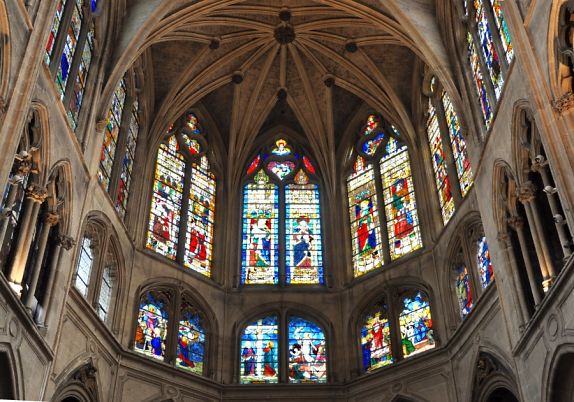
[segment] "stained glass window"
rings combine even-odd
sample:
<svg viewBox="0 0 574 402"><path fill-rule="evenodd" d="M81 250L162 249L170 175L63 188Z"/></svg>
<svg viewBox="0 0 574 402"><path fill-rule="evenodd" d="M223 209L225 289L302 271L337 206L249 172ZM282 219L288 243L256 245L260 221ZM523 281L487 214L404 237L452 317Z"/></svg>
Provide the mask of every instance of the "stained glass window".
<svg viewBox="0 0 574 402"><path fill-rule="evenodd" d="M456 268L455 273L456 277L455 282L455 287L456 295L458 300L460 311L462 318L465 318L470 312L473 306L473 298L472 291L470 283L469 274L466 265L462 264Z"/></svg>
<svg viewBox="0 0 574 402"><path fill-rule="evenodd" d="M485 85L480 65L479 57L471 34L469 32L467 36L468 46L468 57L472 72L473 79L481 107L482 112L486 127L489 128L492 121L492 110Z"/></svg>
<svg viewBox="0 0 574 402"><path fill-rule="evenodd" d="M495 23L499 32L499 33L505 53L506 58L508 63L510 63L514 56L514 51L512 43L510 34L508 28L501 6L501 0L489 0L492 7Z"/></svg>
<svg viewBox="0 0 574 402"><path fill-rule="evenodd" d="M93 264L93 260L92 241L89 237L84 237L82 240L80 254L78 262L76 271L75 284L76 289L85 297L87 296L90 278Z"/></svg>
<svg viewBox="0 0 574 402"><path fill-rule="evenodd" d="M480 48L484 57L484 61L490 77L494 89L496 100L500 97L504 83L499 57L497 53L486 14L486 11L483 6L482 0L474 0L475 8L475 17Z"/></svg>
<svg viewBox="0 0 574 402"><path fill-rule="evenodd" d="M477 263L480 273L482 287L485 288L494 280L494 274L490 256L489 248L485 237L483 236L478 240L477 245Z"/></svg>
<svg viewBox="0 0 574 402"><path fill-rule="evenodd" d="M355 278L383 265L383 253L381 247L381 238L374 173L373 169L371 165L367 165L363 158L358 156L354 166L354 173L348 178L347 183L349 206L349 212L351 224L354 273Z"/></svg>
<svg viewBox="0 0 574 402"><path fill-rule="evenodd" d="M383 195L387 220L387 228L389 240L391 259L394 260L422 247L422 243L417 212L410 162L407 147L396 139L391 137L388 141L385 154L380 162L380 169L383 188Z"/></svg>
<svg viewBox="0 0 574 402"><path fill-rule="evenodd" d="M406 358L426 350L434 348L433 330L430 307L428 299L420 290L414 292L410 292L402 298L403 309L399 317L400 329L403 354Z"/></svg>
<svg viewBox="0 0 574 402"><path fill-rule="evenodd" d="M118 139L126 97L126 87L125 80L121 79L112 97L111 106L108 112L107 124L104 130L104 138L100 158L100 164L98 174L98 179L108 191L109 188L113 164L116 152Z"/></svg>
<svg viewBox="0 0 574 402"><path fill-rule="evenodd" d="M372 371L384 366L392 364L394 360L392 355L391 344L391 333L386 304L382 303L378 303L364 318L361 330L361 343L363 363L364 370L368 371Z"/></svg>
<svg viewBox="0 0 574 402"><path fill-rule="evenodd" d="M206 276L211 276L211 267L213 243L216 185L215 177L211 172L208 159L205 155L207 144L196 117L192 112L181 118L176 126L170 128L170 135L166 143L160 145L158 152L150 221L149 225L147 247L152 250L181 263L194 271ZM190 143L197 143L198 149ZM128 155L131 147L128 142Z"/></svg>
<svg viewBox="0 0 574 402"><path fill-rule="evenodd" d="M210 262L212 258L213 236L215 201L215 178L209 171L209 165L207 157L203 156L200 164L192 163L191 176L190 205L188 217L187 234L186 238L187 244L184 261L185 265L207 276L210 276Z"/></svg>
<svg viewBox="0 0 574 402"><path fill-rule="evenodd" d="M139 110L139 105L138 101L135 101L132 107L132 114L129 128L127 134L126 152L122 161L116 200L116 209L122 218L125 218L127 210L127 204L131 183L133 165L135 158L135 153L139 131L139 120L138 116Z"/></svg>
<svg viewBox="0 0 574 402"><path fill-rule="evenodd" d="M68 119L73 129L76 129L79 115L83 99L84 91L86 86L87 78L91 63L94 49L95 29L93 21L92 20L90 28L87 34L87 38L82 52L78 71L75 80L69 106L68 115Z"/></svg>
<svg viewBox="0 0 574 402"><path fill-rule="evenodd" d="M98 300L98 314L102 321L106 321L108 314L110 310L110 305L112 294L113 283L112 272L113 267L105 267L103 272L99 295Z"/></svg>
<svg viewBox="0 0 574 402"><path fill-rule="evenodd" d="M452 149L458 178L460 186L461 193L463 197L466 195L473 182L472 171L469 158L468 157L466 142L462 134L459 118L455 111L449 96L446 91L443 91L441 96L442 106L443 104L447 124L449 132L449 136Z"/></svg>
<svg viewBox="0 0 574 402"><path fill-rule="evenodd" d="M197 374L203 374L203 370L205 350L205 339L206 337L202 322L202 318L198 310L184 301L184 307L179 321L178 338L176 357L176 366Z"/></svg>
<svg viewBox="0 0 574 402"><path fill-rule="evenodd" d="M278 321L277 316L272 315L267 317L260 319L250 324L245 328L241 337L240 376L240 381L242 384L267 383L278 383L279 362L278 341Z"/></svg>
<svg viewBox="0 0 574 402"><path fill-rule="evenodd" d="M279 192L277 185L269 182L269 178L261 169L256 175L253 183L246 184L244 188L243 209L243 256L242 261L243 265L241 283L246 284L273 284L278 283L279 268L278 257Z"/></svg>
<svg viewBox="0 0 574 402"><path fill-rule="evenodd" d="M135 337L134 349L139 352L151 357L163 360L165 354L167 333L168 329L168 307L167 298L157 292L147 292L140 302Z"/></svg>
<svg viewBox="0 0 574 402"><path fill-rule="evenodd" d="M56 77L56 83L60 93L61 98L63 99L66 90L66 86L73 59L76 49L82 23L83 16L81 4L81 0L76 0L73 6L71 21L68 27L67 34Z"/></svg>
<svg viewBox="0 0 574 402"><path fill-rule="evenodd" d="M327 362L326 341L325 336L322 330L319 326L312 322L299 317L291 317L289 320L288 331L289 353L289 383L304 383L308 382L323 383L327 382Z"/></svg>
<svg viewBox="0 0 574 402"><path fill-rule="evenodd" d="M278 139L268 153L262 152L248 165L247 174L252 176L244 188L243 211L243 243L241 284L279 284L280 271L285 267L284 280L286 284L324 284L319 186L311 180L316 171L311 161L305 156L295 152L285 139ZM285 237L279 237L279 232L284 233ZM279 219L280 212L284 218Z"/></svg>
<svg viewBox="0 0 574 402"><path fill-rule="evenodd" d="M176 259L179 230L185 167L184 158L178 152L179 146L175 136L171 136L167 144L161 144L158 151L153 191L151 212L147 242L147 247L173 260Z"/></svg>
<svg viewBox="0 0 574 402"><path fill-rule="evenodd" d="M53 18L47 43L46 44L46 48L45 63L49 66L53 55L54 47L56 43L57 36L61 25L63 15L66 5L66 0L58 0L55 13Z"/></svg>
<svg viewBox="0 0 574 402"><path fill-rule="evenodd" d="M450 180L448 176L444 153L442 143L441 134L436 110L432 103L431 99L429 99L428 110L428 116L426 128L430 147L434 174L437 188L442 216L444 224L448 222L454 213L455 209L454 200L452 194Z"/></svg>

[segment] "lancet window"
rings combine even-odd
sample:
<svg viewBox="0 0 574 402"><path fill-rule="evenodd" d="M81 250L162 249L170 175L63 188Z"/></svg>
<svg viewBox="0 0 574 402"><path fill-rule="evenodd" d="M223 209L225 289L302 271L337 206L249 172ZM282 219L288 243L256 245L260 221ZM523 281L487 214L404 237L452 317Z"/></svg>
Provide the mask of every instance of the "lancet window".
<svg viewBox="0 0 574 402"><path fill-rule="evenodd" d="M430 81L428 95L426 131L428 137L435 180L443 222L446 224L454 214L456 206L468 192L473 182L472 172L465 139L462 133L460 121L449 96L437 79L433 77Z"/></svg>
<svg viewBox="0 0 574 402"><path fill-rule="evenodd" d="M429 296L424 291L414 288L384 290L381 296L362 313L360 324L360 332L362 368L365 372L370 372L392 364L398 361L436 347L433 329Z"/></svg>
<svg viewBox="0 0 574 402"><path fill-rule="evenodd" d="M146 290L140 297L133 346L133 350L150 358L172 363L179 369L199 375L204 375L206 371L205 359L208 333L206 318L191 297L186 292L180 293L174 289L167 287Z"/></svg>
<svg viewBox="0 0 574 402"><path fill-rule="evenodd" d="M130 71L120 80L113 94L107 117L107 123L105 127L98 173L98 179L102 185L113 199L117 212L124 220L126 219L128 199L132 181L132 173L140 126L140 104L136 88L136 80L134 74Z"/></svg>
<svg viewBox="0 0 574 402"><path fill-rule="evenodd" d="M111 326L119 323L115 319L121 286L120 254L116 247L117 239L112 233L110 226L94 217L88 216L83 235L78 245L76 265L73 281L74 287L94 309L102 321Z"/></svg>
<svg viewBox="0 0 574 402"><path fill-rule="evenodd" d="M87 81L95 49L95 15L98 5L98 1L66 0L58 0L45 49L45 62L54 78L56 86L66 111L68 121L72 129L76 130Z"/></svg>
<svg viewBox="0 0 574 402"><path fill-rule="evenodd" d="M208 146L206 135L196 115L190 112L177 121L169 130L166 137L159 147L157 155L149 224L147 235L146 247L203 275L210 277L213 254L213 245L216 187L216 179L211 170L207 154Z"/></svg>
<svg viewBox="0 0 574 402"><path fill-rule="evenodd" d="M240 383L245 384L272 383L286 382L293 383L326 383L328 378L327 365L327 349L325 333L321 326L312 321L297 315L278 314L274 313L256 320L245 326L241 334L240 347ZM281 360L281 356L287 356L286 363ZM281 349L285 349L283 354Z"/></svg>
<svg viewBox="0 0 574 402"><path fill-rule="evenodd" d="M243 223L241 284L324 284L320 200L320 190L315 168L311 161L307 156L291 147L285 139L279 138L272 147L258 154L247 168L247 182L244 187L243 196Z"/></svg>
<svg viewBox="0 0 574 402"><path fill-rule="evenodd" d="M356 155L353 170L347 178L347 185L353 256L354 276L358 277L372 270L421 248L422 244L420 228L408 149L400 135L398 130L376 115L370 115L360 134L356 147Z"/></svg>
<svg viewBox="0 0 574 402"><path fill-rule="evenodd" d="M480 105L486 128L489 128L493 118L493 109L496 105L501 95L509 66L514 58L514 50L508 26L502 9L500 0L474 0L462 3L465 24L467 25L466 42L466 50L476 93L480 101Z"/></svg>

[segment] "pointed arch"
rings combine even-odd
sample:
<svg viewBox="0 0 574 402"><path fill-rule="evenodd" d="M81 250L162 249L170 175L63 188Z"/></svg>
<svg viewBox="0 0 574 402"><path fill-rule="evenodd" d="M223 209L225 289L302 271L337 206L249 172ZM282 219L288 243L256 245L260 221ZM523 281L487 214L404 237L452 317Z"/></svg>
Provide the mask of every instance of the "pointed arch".
<svg viewBox="0 0 574 402"><path fill-rule="evenodd" d="M483 347L478 350L475 362L473 377L472 402L495 402L499 399L490 399L502 390L506 390L514 397L517 402L517 397L519 388L513 371L507 361L495 350L491 347ZM507 395L503 392L502 395Z"/></svg>
<svg viewBox="0 0 574 402"><path fill-rule="evenodd" d="M7 12L5 0L0 0L0 120L7 105L10 79L11 48L11 32L10 23Z"/></svg>

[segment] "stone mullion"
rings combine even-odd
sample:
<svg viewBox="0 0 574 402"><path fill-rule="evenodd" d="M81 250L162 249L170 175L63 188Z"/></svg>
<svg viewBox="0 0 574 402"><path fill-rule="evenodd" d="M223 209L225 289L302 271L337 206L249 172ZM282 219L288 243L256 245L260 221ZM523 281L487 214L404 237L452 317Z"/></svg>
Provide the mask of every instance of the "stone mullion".
<svg viewBox="0 0 574 402"><path fill-rule="evenodd" d="M64 108L67 112L69 108L69 103L78 73L80 63L82 60L83 51L87 38L90 27L90 20L87 16L88 10L84 8L83 13L84 17L83 17L80 31L77 43L75 48L71 66L70 67L68 74L64 96L62 101L64 105Z"/></svg>
<svg viewBox="0 0 574 402"><path fill-rule="evenodd" d="M50 58L50 63L49 67L50 75L54 78L56 75L61 62L62 55L66 41L67 36L70 26L74 8L76 5L74 0L67 0L60 24L59 30L55 39L55 43ZM54 9L51 22L53 22L53 18L56 10Z"/></svg>
<svg viewBox="0 0 574 402"><path fill-rule="evenodd" d="M536 280L535 275L534 267L528 253L528 246L525 235L524 230L524 223L522 218L518 216L512 216L508 222L509 226L515 230L518 236L519 243L522 255L523 260L525 264L526 269L529 283L534 300L536 305L538 305L542 299L539 290L539 285Z"/></svg>
<svg viewBox="0 0 574 402"><path fill-rule="evenodd" d="M400 327L400 321L399 317L400 311L400 299L398 291L395 288L390 291L385 292L385 301L387 305L387 315L390 327L391 349L393 358L395 362L404 359L402 348L402 343Z"/></svg>
<svg viewBox="0 0 574 402"><path fill-rule="evenodd" d="M11 178L8 182L10 189L2 212L0 227L0 247L3 245L5 236L10 223L10 219L12 215L12 208L16 200L23 178L16 175Z"/></svg>
<svg viewBox="0 0 574 402"><path fill-rule="evenodd" d="M558 234L564 255L565 260L569 258L572 254L570 247L571 242L570 242L566 228L566 222L560 211L560 209L557 198L557 189L552 184L548 171L548 162L541 156L537 156L532 167L532 170L539 173L542 179L544 188L542 192L546 193L556 229Z"/></svg>
<svg viewBox="0 0 574 402"><path fill-rule="evenodd" d="M288 354L287 352L289 344L288 335L288 318L286 313L283 310L278 317L279 345L275 346L279 348L279 365L278 363L279 372L278 379L280 383L289 383L289 375L288 377L289 367Z"/></svg>
<svg viewBox="0 0 574 402"><path fill-rule="evenodd" d="M45 188L37 185L32 185L27 192L23 218L20 233L18 237L13 264L10 268L8 275L9 281L14 291L20 295L22 291L22 282L25 268L34 234L34 228L41 205L44 201L48 194Z"/></svg>
<svg viewBox="0 0 574 402"><path fill-rule="evenodd" d="M169 318L167 335L165 340L166 344L165 348L164 361L171 365L175 365L177 352L177 341L179 329L179 319L182 302L182 293L183 289L177 288L175 291L171 314Z"/></svg>
<svg viewBox="0 0 574 402"><path fill-rule="evenodd" d="M178 239L176 261L181 264L184 264L186 247L186 241L188 221L188 216L190 212L190 198L189 196L191 188L192 164L187 160L185 160L185 169L184 184L182 196L182 201L180 217Z"/></svg>
<svg viewBox="0 0 574 402"><path fill-rule="evenodd" d="M372 163L372 167L374 175L375 186L377 197L377 207L379 214L379 223L381 238L381 245L383 253L383 258L384 264L388 264L392 262L390 252L390 248L389 244L390 240L387 225L387 220L384 197L384 191L382 182L382 178L380 170L380 164L378 161Z"/></svg>
<svg viewBox="0 0 574 402"><path fill-rule="evenodd" d="M52 227L58 224L60 217L58 214L50 212L42 219L44 220L39 237L38 249L34 265L32 269L31 278L27 291L24 297L24 303L27 309L31 311L32 306L41 270L43 265L43 261L46 249L49 234Z"/></svg>
<svg viewBox="0 0 574 402"><path fill-rule="evenodd" d="M59 235L54 246L53 255L54 257L50 263L49 270L49 274L46 287L46 292L42 301L42 305L44 313L42 317L38 317L38 325L43 327L50 317L50 309L52 302L52 295L54 287L56 274L61 256L61 249L70 250L77 243L70 237L62 235Z"/></svg>
<svg viewBox="0 0 574 402"><path fill-rule="evenodd" d="M110 177L109 185L107 190L111 198L114 205L115 206L117 199L117 193L124 157L127 151L127 139L129 135L130 126L132 115L131 111L135 100L135 96L131 95L127 97L127 98L124 104L117 142Z"/></svg>
<svg viewBox="0 0 574 402"><path fill-rule="evenodd" d="M455 207L458 208L463 200L462 192L460 186L458 175L456 168L456 160L452 149L453 145L450 140L450 131L447 124L446 115L442 101L442 92L445 90L441 88L441 92L436 94L433 100L435 105L440 132L441 142L443 148L448 176L451 188L451 193L454 199Z"/></svg>
<svg viewBox="0 0 574 402"><path fill-rule="evenodd" d="M286 216L285 185L282 183L277 185L279 193L279 208L278 231L278 255L276 256L279 268L279 277L278 286L282 287L286 286Z"/></svg>

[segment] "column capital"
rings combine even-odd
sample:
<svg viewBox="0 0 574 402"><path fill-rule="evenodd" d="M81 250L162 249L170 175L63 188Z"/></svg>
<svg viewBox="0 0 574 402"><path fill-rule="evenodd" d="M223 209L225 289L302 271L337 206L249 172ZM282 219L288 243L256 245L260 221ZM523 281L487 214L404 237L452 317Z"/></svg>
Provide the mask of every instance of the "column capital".
<svg viewBox="0 0 574 402"><path fill-rule="evenodd" d="M542 155L538 155L532 160L532 164L531 169L534 172L540 173L544 171L548 165L548 162L546 158Z"/></svg>
<svg viewBox="0 0 574 402"><path fill-rule="evenodd" d="M36 184L33 184L28 187L28 189L26 193L26 197L36 203L40 203L44 202L48 195L48 192L45 188L41 186Z"/></svg>
<svg viewBox="0 0 574 402"><path fill-rule="evenodd" d="M535 198L535 194L536 190L534 185L531 181L527 181L516 189L516 194L520 202L524 204L528 203L534 200Z"/></svg>
<svg viewBox="0 0 574 402"><path fill-rule="evenodd" d="M516 231L518 231L522 229L524 225L524 220L519 216L514 216L507 218L507 223L510 227ZM501 234L499 234L500 238Z"/></svg>
<svg viewBox="0 0 574 402"><path fill-rule="evenodd" d="M57 240L56 240L58 245L62 247L66 250L69 250L76 245L76 241L71 237L66 235L58 235Z"/></svg>
<svg viewBox="0 0 574 402"><path fill-rule="evenodd" d="M20 176L25 176L30 172L34 173L38 173L38 171L33 160L33 154L37 152L39 148L33 147L27 150L23 150L19 153L15 155L15 162L14 160L15 168L15 175Z"/></svg>
<svg viewBox="0 0 574 402"><path fill-rule="evenodd" d="M52 212L48 212L45 216L45 222L51 227L57 225L60 219L60 215L56 213Z"/></svg>
<svg viewBox="0 0 574 402"><path fill-rule="evenodd" d="M510 244L510 237L508 232L506 231L502 232L499 232L497 236L497 238L498 242L502 245L507 246ZM512 227L512 225L507 221L508 225Z"/></svg>
<svg viewBox="0 0 574 402"><path fill-rule="evenodd" d="M563 114L568 111L574 108L574 94L571 90L560 97L556 99L552 102L552 106L555 112L559 114Z"/></svg>

